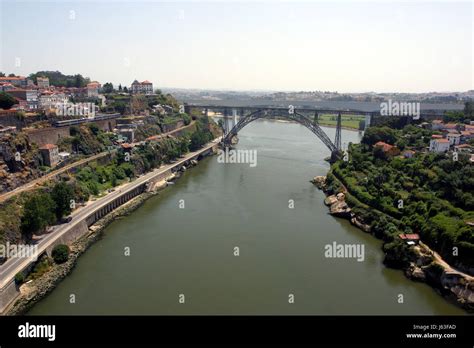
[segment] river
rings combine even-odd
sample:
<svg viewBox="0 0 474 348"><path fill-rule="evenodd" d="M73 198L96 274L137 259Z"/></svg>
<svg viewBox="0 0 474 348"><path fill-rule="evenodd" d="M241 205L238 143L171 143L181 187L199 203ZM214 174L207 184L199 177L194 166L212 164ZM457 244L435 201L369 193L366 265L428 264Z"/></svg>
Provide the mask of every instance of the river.
<svg viewBox="0 0 474 348"><path fill-rule="evenodd" d="M185 173L176 183L149 200L129 216L116 220L106 228L103 238L92 246L78 261L77 267L52 293L33 307L29 314L334 314L463 314L462 310L447 302L426 284L413 282L405 278L402 272L384 267L380 241L350 225L348 221L332 217L323 203L324 194L309 182L312 177L326 174L330 165L323 160L330 152L315 135L299 124L260 120L250 124L239 133L239 149L257 150L257 166L251 167L247 164L218 163L217 156L207 158ZM324 245L333 243L364 244L365 256L363 263L354 258L325 258ZM343 142L358 142L361 138L358 132L343 130ZM333 139L335 129L323 128ZM75 295L75 304L69 303L71 293ZM289 200L294 200L294 209L289 209ZM130 256L124 256L126 247L130 248ZM240 256L234 256L235 247L239 248ZM289 294L294 295L294 303L289 303ZM184 295L184 303L179 302L180 294ZM403 295L403 303L399 303L399 295Z"/></svg>

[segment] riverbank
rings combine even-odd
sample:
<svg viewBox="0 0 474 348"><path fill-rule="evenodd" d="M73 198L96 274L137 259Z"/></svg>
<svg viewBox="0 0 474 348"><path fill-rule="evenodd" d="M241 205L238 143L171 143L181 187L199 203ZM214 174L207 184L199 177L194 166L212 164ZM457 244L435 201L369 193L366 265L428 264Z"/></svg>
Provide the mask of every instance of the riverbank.
<svg viewBox="0 0 474 348"><path fill-rule="evenodd" d="M80 256L86 252L88 248L101 238L106 227L115 220L128 215L140 207L148 199L160 193L160 191L167 187L170 181L177 179L181 176L181 172L188 169L182 166L181 171L170 174L162 180L155 182L149 190L132 199L108 214L89 227L88 233L79 238L69 245L70 251L68 260L62 264L56 264L51 262L52 267L38 278L24 284L19 287L20 294L10 307L2 315L20 315L24 314L38 302L54 290L63 279L72 272ZM190 166L194 166L198 164L198 160L190 160ZM42 262L48 255L43 255L36 263Z"/></svg>
<svg viewBox="0 0 474 348"><path fill-rule="evenodd" d="M388 267L399 269L403 271L406 277L412 280L426 283L435 289L436 292L450 302L455 304L469 313L474 313L474 277L454 269L445 262L436 252L432 250L425 244L421 242L412 246L405 245L403 251L386 248L387 242L384 244L383 248L385 255L384 264ZM371 233L375 236L370 225L364 223L363 219L358 214L354 212L351 206L358 200L349 193L347 189L332 173L333 180L337 180L344 191L336 194L332 194L328 190L326 184L326 176L318 176L313 178L311 182L326 194L325 204L329 207L330 215L347 219L355 226L367 233ZM369 210L374 209L358 201L359 209ZM402 262L401 258L409 260L406 262Z"/></svg>

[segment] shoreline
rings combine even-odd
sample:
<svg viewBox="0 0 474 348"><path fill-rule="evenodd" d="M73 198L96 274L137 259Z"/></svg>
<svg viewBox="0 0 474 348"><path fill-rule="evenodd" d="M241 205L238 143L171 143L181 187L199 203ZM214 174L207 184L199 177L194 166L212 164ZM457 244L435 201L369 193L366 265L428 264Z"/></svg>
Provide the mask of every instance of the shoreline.
<svg viewBox="0 0 474 348"><path fill-rule="evenodd" d="M108 214L89 227L88 233L77 239L69 245L70 251L68 260L62 264L53 263L50 269L36 279L20 285L19 288L20 293L13 303L6 309L2 315L6 316L25 315L35 305L53 291L59 284L64 279L73 271L81 255L85 253L90 247L104 236L104 232L107 226L117 219L127 216L144 204L148 199L157 195L164 189L169 186L166 182L175 180L180 178L183 170L171 174L164 179L155 183L152 191L142 193ZM37 259L37 263L43 261L43 257ZM196 161L192 166L198 165L199 161ZM205 156L206 157L213 155L213 153Z"/></svg>
<svg viewBox="0 0 474 348"><path fill-rule="evenodd" d="M387 252L381 247L385 255L384 265L389 268L401 270L407 278L411 280L425 283L446 300L451 303L464 310L468 314L474 313L474 286L473 277L469 275L462 277L463 273L459 272L453 272L453 268L448 265L440 256L426 245L420 241L416 247L413 247L416 257L410 260L409 266L400 266L398 256ZM329 209L329 214L333 216L349 220L351 224L363 231L372 235L377 239L381 239L372 233L370 226L366 224L353 212L351 208L346 202L345 197L346 193L351 193L346 190L345 193L340 193L331 195L326 189L326 176L317 176L309 181L313 184L326 195L324 202ZM455 280L449 277L456 274ZM336 180L340 181L337 177L333 175Z"/></svg>

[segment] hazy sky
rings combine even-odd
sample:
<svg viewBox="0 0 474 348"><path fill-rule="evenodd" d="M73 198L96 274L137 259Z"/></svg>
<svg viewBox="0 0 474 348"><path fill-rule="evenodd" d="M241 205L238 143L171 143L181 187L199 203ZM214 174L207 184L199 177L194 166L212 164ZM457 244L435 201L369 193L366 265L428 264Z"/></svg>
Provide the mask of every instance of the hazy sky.
<svg viewBox="0 0 474 348"><path fill-rule="evenodd" d="M243 1L221 2L189 1L180 2L134 1L21 1L0 0L0 71L24 75L41 70L57 70L69 74L80 73L102 83L109 81L128 85L135 79L152 81L155 87L201 88L247 90L327 90L343 92L384 91L420 92L425 91L462 91L474 88L473 61L473 3L469 1L459 2L396 2L324 1L288 2L267 1L255 2Z"/></svg>

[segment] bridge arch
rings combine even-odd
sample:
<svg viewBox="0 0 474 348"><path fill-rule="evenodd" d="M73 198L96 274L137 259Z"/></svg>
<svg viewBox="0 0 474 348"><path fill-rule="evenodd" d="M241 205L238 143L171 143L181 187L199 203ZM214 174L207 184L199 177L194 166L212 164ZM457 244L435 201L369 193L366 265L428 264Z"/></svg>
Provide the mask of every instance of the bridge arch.
<svg viewBox="0 0 474 348"><path fill-rule="evenodd" d="M339 152L337 147L317 123L315 123L307 117L295 111L292 113L281 113L280 116L296 122L306 127L312 132L326 145L332 154ZM239 120L232 128L232 129L225 134L222 141L225 146L229 146L233 137L237 135L240 130L250 123L258 119L267 118L274 115L269 114L269 110L264 109L260 109L247 115L241 116Z"/></svg>

